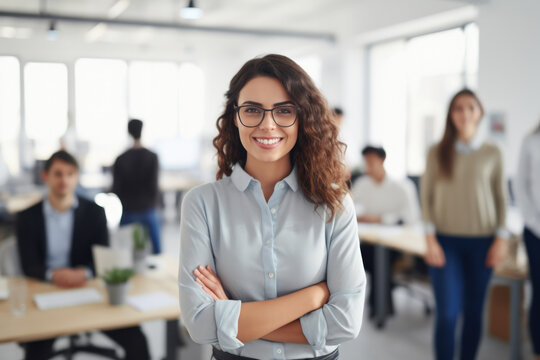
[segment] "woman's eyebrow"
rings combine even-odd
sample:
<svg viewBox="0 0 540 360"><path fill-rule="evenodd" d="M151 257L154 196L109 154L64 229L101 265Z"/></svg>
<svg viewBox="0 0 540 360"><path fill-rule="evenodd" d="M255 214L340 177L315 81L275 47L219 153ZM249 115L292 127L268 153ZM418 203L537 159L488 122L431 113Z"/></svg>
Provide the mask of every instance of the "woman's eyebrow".
<svg viewBox="0 0 540 360"><path fill-rule="evenodd" d="M252 101L245 101L241 104L244 105L254 105L262 107L262 104L258 102ZM274 102L273 106L278 106L290 104L295 104L291 101L289 100L281 102L275 103Z"/></svg>

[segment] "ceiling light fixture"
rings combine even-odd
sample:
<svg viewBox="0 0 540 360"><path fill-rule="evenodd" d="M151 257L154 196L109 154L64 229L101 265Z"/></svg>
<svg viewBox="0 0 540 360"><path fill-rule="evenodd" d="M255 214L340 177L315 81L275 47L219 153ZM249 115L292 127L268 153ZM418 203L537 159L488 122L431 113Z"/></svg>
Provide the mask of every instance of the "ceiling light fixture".
<svg viewBox="0 0 540 360"><path fill-rule="evenodd" d="M56 40L58 37L58 31L56 27L56 23L55 21L51 21L48 28L46 36L47 40L51 40L52 41Z"/></svg>
<svg viewBox="0 0 540 360"><path fill-rule="evenodd" d="M188 6L181 9L180 11L180 15L183 19L194 20L199 19L202 17L203 13L202 9L196 6L194 0L189 0Z"/></svg>

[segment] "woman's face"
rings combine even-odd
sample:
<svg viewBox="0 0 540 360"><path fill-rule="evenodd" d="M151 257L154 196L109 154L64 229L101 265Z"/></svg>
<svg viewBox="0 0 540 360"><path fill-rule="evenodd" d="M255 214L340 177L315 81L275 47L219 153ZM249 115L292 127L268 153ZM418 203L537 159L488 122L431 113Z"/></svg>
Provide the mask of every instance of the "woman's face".
<svg viewBox="0 0 540 360"><path fill-rule="evenodd" d="M265 112L263 121L257 127L249 128L243 125L238 118L238 112L235 116L235 123L238 128L241 142L247 153L247 162L274 162L282 160L289 161L288 154L296 143L298 134L298 119L291 127L280 127L274 122L271 112ZM238 102L238 106L247 105L253 105L267 109L271 109L283 105L295 105L280 81L274 78L260 76L252 79L246 83L239 93Z"/></svg>
<svg viewBox="0 0 540 360"><path fill-rule="evenodd" d="M467 141L473 138L476 132L478 124L483 115L480 106L474 97L466 95L462 95L457 97L455 100L451 110L451 119L458 132L458 136L461 140L465 140Z"/></svg>

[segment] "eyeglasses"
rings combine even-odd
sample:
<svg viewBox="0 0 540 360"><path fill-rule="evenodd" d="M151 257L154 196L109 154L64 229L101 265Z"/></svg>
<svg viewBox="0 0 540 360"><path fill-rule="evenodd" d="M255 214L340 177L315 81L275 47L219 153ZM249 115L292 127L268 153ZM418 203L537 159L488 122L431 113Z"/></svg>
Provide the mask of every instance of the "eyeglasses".
<svg viewBox="0 0 540 360"><path fill-rule="evenodd" d="M292 105L282 105L268 110L256 105L243 105L235 108L235 110L242 125L249 128L258 127L264 119L266 112L270 111L274 122L281 127L291 127L296 121L298 112L301 111L299 107Z"/></svg>

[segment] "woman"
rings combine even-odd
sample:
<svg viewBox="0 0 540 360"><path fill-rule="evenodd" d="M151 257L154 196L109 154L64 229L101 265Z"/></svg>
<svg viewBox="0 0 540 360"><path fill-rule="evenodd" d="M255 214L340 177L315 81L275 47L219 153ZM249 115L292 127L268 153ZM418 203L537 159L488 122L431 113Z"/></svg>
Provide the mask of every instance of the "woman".
<svg viewBox="0 0 540 360"><path fill-rule="evenodd" d="M214 140L218 155L218 181L195 188L186 195L182 207L180 263L180 304L183 318L192 338L197 342L213 344L214 359L338 359L338 344L356 337L361 325L365 287L365 277L358 242L356 219L353 202L347 191L341 159L344 145L337 140L337 130L326 102L307 74L292 60L280 55L270 55L247 62L233 78L226 94L226 108L217 121L218 135Z"/></svg>
<svg viewBox="0 0 540 360"><path fill-rule="evenodd" d="M483 109L479 99L472 91L466 89L457 93L451 100L447 115L445 132L441 141L430 149L424 174L421 184L421 194L423 217L426 224L427 253L424 258L430 267L430 275L436 301L435 350L437 360L454 359L456 323L459 317L464 316L461 335L460 360L475 359L481 337L483 308L486 292L493 268L505 259L506 243L505 217L506 201L502 156L496 146L481 141L477 133L478 125L483 115Z"/></svg>
<svg viewBox="0 0 540 360"><path fill-rule="evenodd" d="M535 358L536 360L540 360L540 250L540 184L538 180L540 175L540 125L534 133L528 136L524 141L522 145L516 180L516 193L517 201L522 213L525 223L525 227L523 237L526 245L529 262L529 272L533 291L531 305L529 313L529 325Z"/></svg>

